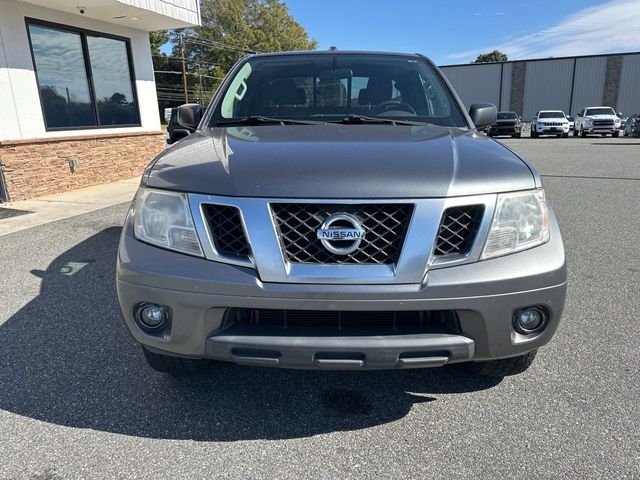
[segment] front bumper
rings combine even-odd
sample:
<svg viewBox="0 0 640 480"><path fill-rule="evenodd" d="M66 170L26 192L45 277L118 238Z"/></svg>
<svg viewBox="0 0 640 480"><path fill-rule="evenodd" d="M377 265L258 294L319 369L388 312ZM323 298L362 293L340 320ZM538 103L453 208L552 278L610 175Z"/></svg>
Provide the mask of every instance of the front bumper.
<svg viewBox="0 0 640 480"><path fill-rule="evenodd" d="M488 130L488 134L493 135L516 135L521 133L521 125L507 125L503 126L497 125L492 125Z"/></svg>
<svg viewBox="0 0 640 480"><path fill-rule="evenodd" d="M551 216L551 240L546 244L520 253L485 261L431 270L421 284L367 285L304 284L264 283L253 269L219 263L163 250L140 242L132 237L130 220L126 224L121 238L117 266L117 292L124 319L134 338L150 350L171 355L222 360L245 364L298 368L339 368L378 369L437 366L455 362L486 360L521 355L549 342L557 328L563 308L566 290L566 270L563 246L556 220ZM222 327L226 311L232 307L259 309L365 311L454 311L461 327L457 334L427 333L408 335L317 335L311 331L275 335L258 329ZM164 335L147 334L137 326L133 312L138 302L151 302L169 306L173 313L172 329ZM525 337L513 331L512 318L514 310L530 305L541 305L550 313L547 327L540 333Z"/></svg>
<svg viewBox="0 0 640 480"><path fill-rule="evenodd" d="M569 131L569 124L562 126L539 126L541 125L536 126L536 130L539 135L552 135L567 134Z"/></svg>
<svg viewBox="0 0 640 480"><path fill-rule="evenodd" d="M583 131L590 134L597 134L601 133L612 134L618 131L619 131L619 126L590 126L589 127L585 126L583 127Z"/></svg>

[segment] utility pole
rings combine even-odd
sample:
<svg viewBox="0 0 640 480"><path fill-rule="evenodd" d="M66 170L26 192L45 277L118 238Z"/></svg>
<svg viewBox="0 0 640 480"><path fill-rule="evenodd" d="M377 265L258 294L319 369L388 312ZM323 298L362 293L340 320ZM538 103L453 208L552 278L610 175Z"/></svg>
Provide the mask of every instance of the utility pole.
<svg viewBox="0 0 640 480"><path fill-rule="evenodd" d="M200 104L204 106L203 91L202 70L202 63L204 56L202 45L200 47L200 61L198 71L199 76L200 98Z"/></svg>
<svg viewBox="0 0 640 480"><path fill-rule="evenodd" d="M181 55L182 69L183 85L184 91L185 103L189 103L188 93L187 78L186 71L185 58L184 43L182 35L181 38Z"/></svg>

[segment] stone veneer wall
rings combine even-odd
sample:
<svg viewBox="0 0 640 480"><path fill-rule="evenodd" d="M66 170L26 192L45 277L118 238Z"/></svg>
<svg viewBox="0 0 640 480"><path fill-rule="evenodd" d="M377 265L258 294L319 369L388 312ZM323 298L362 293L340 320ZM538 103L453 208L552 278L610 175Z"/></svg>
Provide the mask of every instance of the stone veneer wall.
<svg viewBox="0 0 640 480"><path fill-rule="evenodd" d="M0 167L4 176L5 188L11 202L119 180L141 175L145 167L164 147L164 136L162 132L129 134L101 134L92 136L62 137L0 142ZM74 160L78 163L73 170L69 163Z"/></svg>

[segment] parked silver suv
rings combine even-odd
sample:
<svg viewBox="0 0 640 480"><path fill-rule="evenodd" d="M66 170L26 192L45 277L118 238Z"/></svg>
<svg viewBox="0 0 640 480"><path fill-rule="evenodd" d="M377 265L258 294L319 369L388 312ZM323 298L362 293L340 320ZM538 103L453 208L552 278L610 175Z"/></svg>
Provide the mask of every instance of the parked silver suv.
<svg viewBox="0 0 640 480"><path fill-rule="evenodd" d="M242 59L226 77L201 119L193 104L179 108L178 122L193 133L158 156L147 168L124 225L117 262L117 291L125 322L154 369L177 374L198 371L214 359L261 366L326 369L383 369L429 367L465 362L479 374L502 376L522 372L530 365L538 348L551 340L561 318L566 288L565 258L560 232L535 169L513 151L475 131L496 121L495 105L472 105L468 114L442 73L425 56L331 51L251 55Z"/></svg>

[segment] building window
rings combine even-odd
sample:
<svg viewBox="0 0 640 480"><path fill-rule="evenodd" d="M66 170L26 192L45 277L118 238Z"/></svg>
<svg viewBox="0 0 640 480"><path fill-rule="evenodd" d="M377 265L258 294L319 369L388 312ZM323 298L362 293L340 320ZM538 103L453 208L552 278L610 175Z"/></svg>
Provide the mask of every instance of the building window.
<svg viewBox="0 0 640 480"><path fill-rule="evenodd" d="M28 20L27 25L42 107L47 130L63 130L83 128L97 128L131 126L139 126L139 115L133 80L128 40L97 33Z"/></svg>

